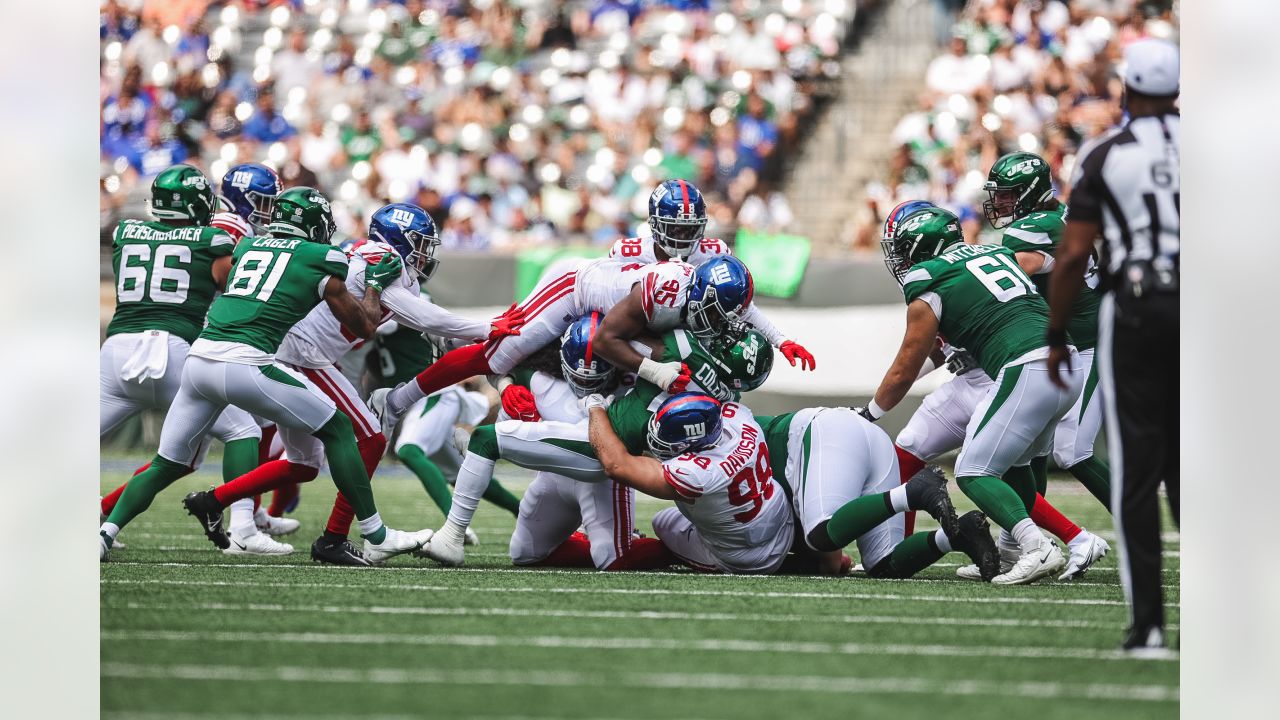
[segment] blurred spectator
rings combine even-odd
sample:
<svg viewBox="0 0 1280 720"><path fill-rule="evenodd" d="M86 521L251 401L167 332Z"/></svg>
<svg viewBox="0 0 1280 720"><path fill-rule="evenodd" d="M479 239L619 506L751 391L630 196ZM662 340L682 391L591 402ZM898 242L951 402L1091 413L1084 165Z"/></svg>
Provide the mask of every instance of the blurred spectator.
<svg viewBox="0 0 1280 720"><path fill-rule="evenodd" d="M737 216L737 222L742 228L756 232L767 233L783 233L793 221L794 217L791 208L784 195L763 185L759 191L751 194L743 202Z"/></svg>
<svg viewBox="0 0 1280 720"><path fill-rule="evenodd" d="M273 92L263 92L258 95L255 110L250 118L243 124L243 134L250 139L265 143L269 143L289 138L296 134L295 129L276 111L275 96Z"/></svg>
<svg viewBox="0 0 1280 720"><path fill-rule="evenodd" d="M291 89L298 88L308 89L321 72L320 57L310 56L307 51L307 37L305 31L299 28L290 33L287 47L274 55L271 66L276 90L287 97Z"/></svg>

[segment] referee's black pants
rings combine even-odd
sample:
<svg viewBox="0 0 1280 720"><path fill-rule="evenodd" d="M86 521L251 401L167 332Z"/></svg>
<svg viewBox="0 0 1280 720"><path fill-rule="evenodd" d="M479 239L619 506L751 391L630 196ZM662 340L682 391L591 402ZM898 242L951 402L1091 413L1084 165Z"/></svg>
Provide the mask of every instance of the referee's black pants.
<svg viewBox="0 0 1280 720"><path fill-rule="evenodd" d="M1120 576L1130 607L1132 630L1144 633L1154 627L1163 629L1165 620L1161 576L1162 561L1158 489L1164 482L1174 521L1179 523L1179 299L1176 293L1149 293L1137 299L1113 293L1105 296L1100 313L1098 358L1107 426L1108 450L1112 472L1112 511L1118 539Z"/></svg>

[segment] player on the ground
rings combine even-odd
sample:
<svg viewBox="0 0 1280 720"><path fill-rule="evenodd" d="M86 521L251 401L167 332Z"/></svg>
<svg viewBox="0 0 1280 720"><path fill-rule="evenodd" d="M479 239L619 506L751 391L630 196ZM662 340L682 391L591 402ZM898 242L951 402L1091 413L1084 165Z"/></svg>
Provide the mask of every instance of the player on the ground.
<svg viewBox="0 0 1280 720"><path fill-rule="evenodd" d="M508 318L499 318L492 327L488 321L474 321L452 314L420 296L419 282L429 278L438 263L433 256L438 243L434 223L426 212L413 205L397 203L380 208L370 219L370 241L353 247L344 278L344 286L351 297L364 298L368 288L377 292L378 310L375 325L393 319L422 331L471 340L514 331ZM336 366L337 360L368 337L352 332L330 306L317 306L289 330L277 353L277 361L302 375L332 401L351 419L366 474L370 477L385 453L386 441L376 417L365 405L357 390ZM280 428L287 459L268 464L222 488L189 496L184 502L196 517L215 515L229 501L263 492L287 483L308 481L316 476L325 456L325 446L302 428ZM367 565L374 561L362 557L346 540L355 510L344 492L339 495L325 531L310 549L313 559L342 565ZM373 279L369 273L387 258L401 262L393 277Z"/></svg>
<svg viewBox="0 0 1280 720"><path fill-rule="evenodd" d="M513 564L564 567L591 567L608 571L650 569L669 565L675 561L656 538L634 538L634 490L612 481L583 483L553 472L539 471L522 497L516 526L508 545ZM516 395L533 402L519 407L509 400L505 404L508 414L515 409L520 419L585 425L586 414L578 400L592 393L612 394L619 380L615 369L594 351L594 337L603 318L597 312L577 319L565 333L557 353L559 372L522 372L517 384L504 389L504 399ZM580 525L584 532L575 532Z"/></svg>
<svg viewBox="0 0 1280 720"><path fill-rule="evenodd" d="M203 439L223 410L232 404L276 422L282 429L301 430L313 435L322 443L335 483L356 508L365 542L364 555L379 560L419 548L425 536L386 528L382 522L356 445L351 418L336 409L333 401L310 386L300 374L275 362L274 355L290 328L321 302L326 303L340 322L360 337L371 338L382 312L379 302L382 288L401 276L400 256L390 252L368 272L366 296L358 302L346 289L347 256L329 243L334 227L328 201L314 188L298 187L280 194L274 207L269 237L248 238L236 247L224 293L210 306L207 325L192 346L179 389L162 428L160 448L149 468L131 481L100 532L100 558L104 560L120 528L148 507L157 493L190 471ZM221 525L221 509L199 517L205 529Z"/></svg>
<svg viewBox="0 0 1280 720"><path fill-rule="evenodd" d="M1075 400L1085 378L1077 371L1066 378L1067 391L1053 385L1039 360L1046 356L1047 305L1007 248L964 245L956 216L942 209L929 208L914 212L897 225L887 265L903 286L908 309L906 331L900 350L872 400L861 410L872 422L899 403L918 376L940 333L953 343L974 353L979 365L995 382L967 425L964 446L955 466L958 485L988 517L1014 536L1023 553L1010 570L993 578L996 584L1023 584L1060 570L1066 564L1058 547L1042 534L1029 515L1037 489L1028 463L1051 446L1055 424Z"/></svg>
<svg viewBox="0 0 1280 720"><path fill-rule="evenodd" d="M646 443L652 457L631 454L615 432L600 395L588 396L590 442L609 478L651 496L675 501L677 506L657 512L652 524L659 540L685 564L704 571L744 574L771 574L784 564L793 540L794 520L785 492L774 483L772 465L762 430L747 407L733 402L723 403L702 393L683 393L667 398L649 420Z"/></svg>
<svg viewBox="0 0 1280 720"><path fill-rule="evenodd" d="M167 410L177 394L191 343L198 337L215 292L226 281L236 240L225 232L208 226L215 200L207 178L191 165L177 165L158 173L151 187L151 212L157 221L122 220L113 236L113 268L116 278L116 307L100 352L100 438L142 410ZM219 415L209 434L224 443L223 477L226 482L252 469L256 463L260 433L254 420L242 409L231 407ZM121 490L101 500L101 513L110 513L116 504ZM203 458L203 450L190 459L196 467Z"/></svg>
<svg viewBox="0 0 1280 720"><path fill-rule="evenodd" d="M657 363L636 351L629 342L644 333L661 333L682 325L698 336L709 339L723 336L752 305L753 287L750 273L740 259L722 255L696 268L676 260L646 266L626 265L607 258L576 265L576 269L543 280L519 307L524 324L519 335L452 350L412 381L390 391L378 390L370 398L370 404L387 425L395 422L412 403L434 391L477 374L507 374L524 358L559 338L573 320L594 310L607 314L596 342L598 352L622 372L633 372L667 391L681 391L688 383L687 369L676 363Z"/></svg>
<svg viewBox="0 0 1280 720"><path fill-rule="evenodd" d="M984 579L992 579L999 569L997 553L984 516L975 510L958 519L947 491L945 476L935 467L916 474L907 483L901 483L894 446L888 435L851 409L817 407L771 417L758 417L772 456L774 474L792 502L805 544L826 559L827 570L834 575L842 560L842 548L856 541L866 574L874 578L909 578L953 550L963 552L982 568ZM925 510L941 524L941 530L905 535L903 512Z"/></svg>
<svg viewBox="0 0 1280 720"><path fill-rule="evenodd" d="M707 220L705 199L698 188L685 180L675 179L660 183L650 195L648 203L648 222L651 232L650 238L632 237L619 239L611 248L609 257L625 263L651 264L673 259L678 259L697 266L719 255L732 254L728 244L721 240L704 237ZM816 367L814 357L802 346L790 339L767 318L759 307L753 304L744 314L743 319L765 335L769 342L781 352L794 367L799 359L802 369L810 370Z"/></svg>
<svg viewBox="0 0 1280 720"><path fill-rule="evenodd" d="M460 565L463 560L463 536L499 457L529 469L550 471L584 483L602 483L608 479L589 442L586 422L569 423L545 420L538 422L507 421L477 428L470 438L455 490L454 503L445 524L419 553L447 565ZM773 362L772 349L761 333L748 329L739 341L726 349L710 349L689 332L679 328L656 340L636 344L657 362L680 362L690 368L690 388L726 401L739 399L741 393L757 388L768 378ZM631 452L638 453L645 449L648 420L668 395L664 389L648 381L637 378L633 389L608 407L612 424ZM510 407L512 416L520 417L521 410L511 399L504 390L504 407Z"/></svg>
<svg viewBox="0 0 1280 720"><path fill-rule="evenodd" d="M945 364L954 376L926 396L894 441L903 483L923 469L927 463L962 446L966 427L993 383L968 352L945 343L940 352L936 350L924 364L922 376ZM1109 550L1105 541L1067 519L1038 492L1029 515L1037 525L1051 532L1067 544L1069 555L1067 565L1058 579L1077 579ZM936 206L925 201L911 201L898 205L886 219L882 241L886 264L892 269L893 231L897 224L915 211ZM999 536L1001 572L1007 572L1021 555L1020 547L1007 531L1002 530ZM967 565L957 570L957 575L966 579L983 580L978 565ZM1032 461L1031 466L1038 488L1042 487L1045 469L1042 457ZM911 514L907 515L907 535L911 534Z"/></svg>
<svg viewBox="0 0 1280 720"><path fill-rule="evenodd" d="M394 448L397 457L415 474L432 500L446 516L452 504L451 483L455 481L462 457L452 440L455 427L460 425L469 428L480 425L490 413L490 398L470 385L484 380L477 379L451 386L419 401L408 411L400 424ZM367 357L369 369L379 387L392 387L411 378L431 364L439 355L436 340L430 340L417 330L390 320L382 326L373 341L374 348ZM485 498L514 515L518 512L520 500L494 479L485 493ZM479 538L468 528L467 544L476 544Z"/></svg>

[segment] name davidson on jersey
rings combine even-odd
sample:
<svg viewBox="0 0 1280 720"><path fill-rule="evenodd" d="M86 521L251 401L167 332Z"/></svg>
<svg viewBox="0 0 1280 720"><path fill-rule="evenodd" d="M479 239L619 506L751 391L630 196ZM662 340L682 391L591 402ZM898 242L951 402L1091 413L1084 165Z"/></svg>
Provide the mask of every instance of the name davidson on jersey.
<svg viewBox="0 0 1280 720"><path fill-rule="evenodd" d="M751 425L744 424L741 433L741 438L737 447L723 460L719 464L722 471L731 478L748 465L758 443L758 430Z"/></svg>

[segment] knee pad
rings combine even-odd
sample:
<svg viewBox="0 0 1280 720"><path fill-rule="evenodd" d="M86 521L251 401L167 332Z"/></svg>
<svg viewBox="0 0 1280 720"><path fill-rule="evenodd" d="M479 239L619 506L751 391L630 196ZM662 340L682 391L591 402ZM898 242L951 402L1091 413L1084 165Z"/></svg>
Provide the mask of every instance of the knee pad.
<svg viewBox="0 0 1280 720"><path fill-rule="evenodd" d="M830 538L827 532L828 521L823 521L807 534L806 539L807 544L812 548L821 552L830 552L840 549Z"/></svg>

